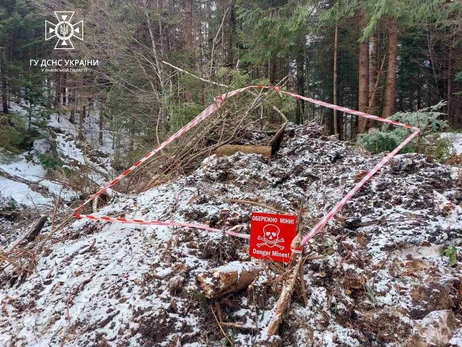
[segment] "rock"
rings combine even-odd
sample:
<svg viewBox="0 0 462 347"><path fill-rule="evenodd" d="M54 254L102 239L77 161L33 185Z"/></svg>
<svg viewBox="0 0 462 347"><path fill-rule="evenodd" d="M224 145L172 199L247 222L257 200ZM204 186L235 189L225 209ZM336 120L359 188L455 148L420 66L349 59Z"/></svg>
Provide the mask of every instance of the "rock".
<svg viewBox="0 0 462 347"><path fill-rule="evenodd" d="M399 308L385 308L379 311L371 310L364 312L354 311L356 312L359 325L362 331L366 332L365 334L368 339L375 342L374 346L383 346L396 341L400 341L399 346L403 345L404 337L408 337L412 332L412 327L409 320ZM372 344L368 344L369 347Z"/></svg>
<svg viewBox="0 0 462 347"><path fill-rule="evenodd" d="M454 331L457 326L456 320L454 314L451 310L441 310L439 311L434 311L430 313L417 323L415 327L415 332L411 338L411 342L412 346L441 346L447 344L450 340Z"/></svg>
<svg viewBox="0 0 462 347"><path fill-rule="evenodd" d="M411 290L410 294L413 306L409 313L410 316L415 319L422 319L429 313L433 311L451 309L457 305L457 292L451 282L447 282L444 284L436 282L431 282L424 285L418 285Z"/></svg>
<svg viewBox="0 0 462 347"><path fill-rule="evenodd" d="M183 287L184 283L184 278L181 276L175 276L169 280L168 284L168 288L171 294L176 294L180 292Z"/></svg>

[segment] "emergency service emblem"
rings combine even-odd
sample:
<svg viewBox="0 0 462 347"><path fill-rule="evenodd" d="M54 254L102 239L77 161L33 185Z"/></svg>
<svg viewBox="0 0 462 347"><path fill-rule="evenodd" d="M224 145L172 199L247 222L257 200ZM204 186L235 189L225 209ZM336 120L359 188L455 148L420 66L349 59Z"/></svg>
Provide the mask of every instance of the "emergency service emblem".
<svg viewBox="0 0 462 347"><path fill-rule="evenodd" d="M82 20L72 25L72 18L74 14L74 11L54 11L55 16L59 22L55 24L45 19L45 40L50 40L56 37L57 38L57 42L54 49L59 50L70 50L74 49L74 47L71 39L75 38L83 41L84 37L84 25Z"/></svg>

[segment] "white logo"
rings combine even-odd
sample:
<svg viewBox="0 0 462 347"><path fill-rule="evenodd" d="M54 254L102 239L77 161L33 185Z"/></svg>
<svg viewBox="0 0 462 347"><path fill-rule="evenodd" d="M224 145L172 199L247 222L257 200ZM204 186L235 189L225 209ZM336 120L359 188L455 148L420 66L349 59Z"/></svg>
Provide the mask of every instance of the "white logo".
<svg viewBox="0 0 462 347"><path fill-rule="evenodd" d="M49 40L55 37L57 37L58 40L54 48L58 50L69 50L74 49L71 39L73 37L83 41L84 29L83 20L80 21L74 24L70 23L74 14L74 11L53 11L58 21L57 25L46 20L45 21L45 40Z"/></svg>
<svg viewBox="0 0 462 347"><path fill-rule="evenodd" d="M269 224L264 226L263 231L263 237L259 236L258 236L257 240L262 241L264 241L262 243L258 243L256 247L260 247L265 245L269 247L270 248L276 247L282 250L286 247L283 246L278 244L284 242L284 238L279 239L280 230L279 227L273 224Z"/></svg>

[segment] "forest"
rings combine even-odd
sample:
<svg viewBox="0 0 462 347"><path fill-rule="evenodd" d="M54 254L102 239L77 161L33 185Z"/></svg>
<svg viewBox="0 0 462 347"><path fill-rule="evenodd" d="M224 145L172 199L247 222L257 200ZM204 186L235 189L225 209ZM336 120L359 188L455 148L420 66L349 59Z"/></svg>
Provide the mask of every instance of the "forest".
<svg viewBox="0 0 462 347"><path fill-rule="evenodd" d="M113 145L117 154L115 166L121 169L139 155L138 149L160 140L183 125L207 106L214 97L229 89L250 85L281 85L300 94L387 118L398 112L417 111L444 101L444 117L451 129L459 129L462 125L461 1L402 1L394 0L372 1L318 2L277 0L263 1L77 1L66 3L3 0L1 16L1 67L3 113L8 113L8 102L21 99L45 106L48 113L52 110L70 113L70 120L82 133L86 115L94 109L99 111L99 137L106 129L116 134ZM287 119L299 124L312 119L320 119L330 134L338 134L340 139L350 140L374 127L374 123L307 105L302 102L291 102L286 107ZM73 10L76 17L85 21L85 40L76 42L76 50L51 50L53 42L43 40L43 18L53 19L53 12L65 7ZM49 72L30 63L30 59L59 59L98 60L100 65L82 72ZM183 73L181 69L214 83L208 83Z"/></svg>
<svg viewBox="0 0 462 347"><path fill-rule="evenodd" d="M0 346L320 346L462 347L462 0L0 0Z"/></svg>

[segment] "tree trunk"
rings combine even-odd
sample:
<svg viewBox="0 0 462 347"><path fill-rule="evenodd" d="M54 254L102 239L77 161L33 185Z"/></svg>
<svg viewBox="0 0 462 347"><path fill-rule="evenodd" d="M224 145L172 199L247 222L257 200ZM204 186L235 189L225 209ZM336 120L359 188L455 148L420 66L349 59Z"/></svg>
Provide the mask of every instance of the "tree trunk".
<svg viewBox="0 0 462 347"><path fill-rule="evenodd" d="M67 99L67 95L66 97L67 91L67 82L66 84L67 79L67 75L68 74L64 73L61 80L62 81L61 86L62 104L64 106L66 105Z"/></svg>
<svg viewBox="0 0 462 347"><path fill-rule="evenodd" d="M83 134L84 120L86 111L86 107L87 106L83 105L80 113L79 114L79 123L78 134L78 138L79 140L83 140L84 138Z"/></svg>
<svg viewBox="0 0 462 347"><path fill-rule="evenodd" d="M6 68L2 67L2 107L3 113L7 114L8 112L8 102L7 91L6 72Z"/></svg>
<svg viewBox="0 0 462 347"><path fill-rule="evenodd" d="M51 110L52 98L52 92L51 79L49 78L46 79L47 91L47 109L50 110Z"/></svg>
<svg viewBox="0 0 462 347"><path fill-rule="evenodd" d="M270 84L275 84L276 78L276 59L275 57L271 57L268 62L268 78L270 82Z"/></svg>
<svg viewBox="0 0 462 347"><path fill-rule="evenodd" d="M230 7L230 13L229 28L227 52L227 65L232 68L234 65L234 50L233 52L234 45L233 43L236 32L236 21L235 4L236 0L231 0Z"/></svg>
<svg viewBox="0 0 462 347"><path fill-rule="evenodd" d="M102 104L100 108L99 119L99 129L98 138L100 146L103 146L103 135L104 117L104 107Z"/></svg>
<svg viewBox="0 0 462 347"><path fill-rule="evenodd" d="M192 22L192 0L185 0L184 9L184 33L183 31L184 36L185 48L189 49L193 48L193 36L192 27L193 29Z"/></svg>
<svg viewBox="0 0 462 347"><path fill-rule="evenodd" d="M369 98L369 40L367 39L359 42L359 47L358 60L359 73L358 96L358 107L359 111L364 112L368 112ZM363 30L367 25L367 14L365 9L360 9L358 15L360 34L362 37ZM358 122L358 132L361 133L365 132L367 125L367 119L361 117Z"/></svg>
<svg viewBox="0 0 462 347"><path fill-rule="evenodd" d="M305 49L305 38L303 38L300 43L300 45L297 53L296 62L296 70L297 68L296 76L297 90L297 94L304 96L304 88L305 82L304 71ZM304 106L304 101L297 99L296 118L296 124L300 124L303 122Z"/></svg>
<svg viewBox="0 0 462 347"><path fill-rule="evenodd" d="M337 106L337 90L338 68L338 61L337 63L338 57L338 24L337 22L335 26L334 39L334 51L333 72L333 104ZM337 110L333 110L333 119L334 133L337 137L338 135L338 121Z"/></svg>
<svg viewBox="0 0 462 347"><path fill-rule="evenodd" d="M393 113L394 101L396 86L397 59L398 49L398 23L396 18L390 18L388 25L388 63L386 79L384 96L383 103L383 108L382 117L389 118Z"/></svg>
<svg viewBox="0 0 462 347"><path fill-rule="evenodd" d="M453 53L452 41L449 48L448 60L447 77L447 107L448 121L449 125L453 127L455 124L454 118L452 113L452 96L453 90L452 92L453 87L452 82L452 51Z"/></svg>
<svg viewBox="0 0 462 347"><path fill-rule="evenodd" d="M6 79L7 72L6 65L7 61L6 56L6 52L7 48L5 46L3 49L3 58L1 61L2 66L1 67L1 74L2 94L2 109L3 113L7 114L8 112L8 105L7 84L7 77Z"/></svg>
<svg viewBox="0 0 462 347"><path fill-rule="evenodd" d="M72 85L70 93L70 115L69 122L73 124L75 123L75 115L77 108L77 100L76 96L75 81Z"/></svg>
<svg viewBox="0 0 462 347"><path fill-rule="evenodd" d="M422 101L421 84L421 76L420 71L418 71L417 80L417 86L416 84L417 90L417 110L420 110L421 108Z"/></svg>
<svg viewBox="0 0 462 347"><path fill-rule="evenodd" d="M378 48L378 39L377 34L372 34L370 41L370 47L369 70L369 92L368 113L377 114L377 96L376 83L378 76L379 69Z"/></svg>
<svg viewBox="0 0 462 347"><path fill-rule="evenodd" d="M60 72L56 72L55 77L55 84L56 82L55 89L54 110L56 111L59 108L61 99L61 79Z"/></svg>

